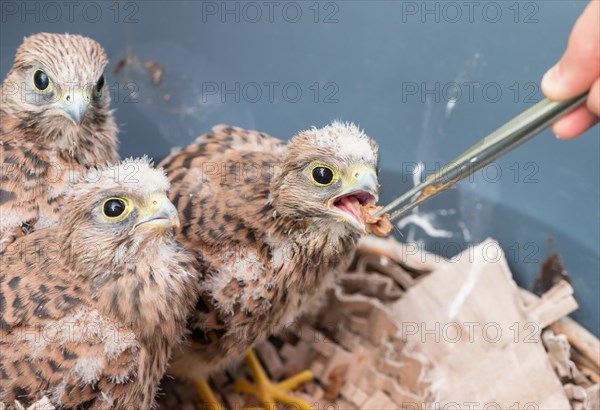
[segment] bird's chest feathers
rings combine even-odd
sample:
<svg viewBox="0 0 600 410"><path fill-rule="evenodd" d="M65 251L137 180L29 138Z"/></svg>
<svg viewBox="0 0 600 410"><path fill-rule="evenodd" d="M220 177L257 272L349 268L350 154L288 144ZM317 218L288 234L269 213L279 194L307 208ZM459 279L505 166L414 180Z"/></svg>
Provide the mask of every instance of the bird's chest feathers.
<svg viewBox="0 0 600 410"><path fill-rule="evenodd" d="M91 128L87 124L77 128L69 126L62 131L59 138L55 141L58 148L68 153L69 156L75 158L86 166L93 166L97 164L111 163L115 161L116 145L115 140L110 136L110 132L106 130L98 124L95 129Z"/></svg>
<svg viewBox="0 0 600 410"><path fill-rule="evenodd" d="M61 152L68 158L72 158L81 164L87 167L109 163L118 161L116 131L116 126L112 117L103 117L98 119L94 118L90 119L78 126L74 126L68 120L60 118L53 118L52 126L38 125L39 119L35 117L24 119L23 124L28 125L23 129L30 140Z"/></svg>
<svg viewBox="0 0 600 410"><path fill-rule="evenodd" d="M336 273L348 265L351 261L354 253L356 242L352 237L331 237L326 234L319 235L306 231L284 233L268 235L262 239L260 251L257 246L230 249L226 252L219 248L207 256L214 268L201 283L201 292L211 298L222 320L233 325L249 320L254 322L259 327L263 328L265 321L273 323L292 320L304 311L314 298L321 296L327 286L334 280Z"/></svg>
<svg viewBox="0 0 600 410"><path fill-rule="evenodd" d="M271 246L273 266L274 270L280 270L289 276L302 277L307 281L314 280L313 276L318 277L332 269L336 269L340 264L349 263L354 253L358 238L347 234L341 235L331 229L323 230L310 228L303 231L297 232L276 242Z"/></svg>
<svg viewBox="0 0 600 410"><path fill-rule="evenodd" d="M308 234L310 235L299 235L283 242L272 248L272 266L276 280L281 288L280 296L283 303L282 320L291 320L303 311L313 298L321 295L334 280L337 272L347 267L351 261L355 250L355 241L348 237L342 238L335 236Z"/></svg>
<svg viewBox="0 0 600 410"><path fill-rule="evenodd" d="M93 293L104 313L122 322L132 326L141 337L151 340L158 334L163 334L166 339L177 338L186 315L189 303L189 299L194 297L192 275L176 263L177 255L171 255L171 261L164 259L170 257L157 251L152 258L149 254L146 263L140 263L139 256L128 261L120 261L119 270L99 276L93 285Z"/></svg>

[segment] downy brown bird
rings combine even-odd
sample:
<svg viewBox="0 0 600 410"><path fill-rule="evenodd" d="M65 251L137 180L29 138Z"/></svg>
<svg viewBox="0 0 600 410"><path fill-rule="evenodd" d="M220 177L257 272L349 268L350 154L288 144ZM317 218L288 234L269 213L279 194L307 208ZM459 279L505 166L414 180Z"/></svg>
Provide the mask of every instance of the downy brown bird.
<svg viewBox="0 0 600 410"><path fill-rule="evenodd" d="M152 169L146 159L126 160L115 166L101 169L94 179L78 182L66 195L58 224L21 237L11 243L0 245L0 402L10 407L17 401L25 407L44 398L59 408L122 408L149 409L153 406L159 380L164 374L173 346L182 340L188 314L195 304L198 288L198 268L193 257L178 245L171 228L179 223L176 209L165 194L169 184L164 172Z"/></svg>
<svg viewBox="0 0 600 410"><path fill-rule="evenodd" d="M176 377L195 380L197 388L204 401L217 405L205 378L218 369L242 357L255 345L294 320L314 302L334 279L337 272L346 269L353 257L358 240L366 233L361 208L378 200L377 144L354 124L335 122L325 127L301 132L287 143L264 133L219 125L210 133L199 137L195 143L169 156L161 162L172 184L170 198L179 210L183 222L177 232L178 240L193 253L202 265L201 296L189 323L189 343L175 351L167 373ZM310 405L288 394L289 390L312 377L306 372L273 386L252 351L247 358L257 385L242 381L237 384L239 390L257 395L268 409L275 408L274 402L279 401L307 409Z"/></svg>
<svg viewBox="0 0 600 410"><path fill-rule="evenodd" d="M69 183L77 179L83 170L89 167L113 164L119 159L116 122L110 109L110 95L104 72L108 59L102 47L92 39L77 35L41 33L26 38L17 51L13 65L0 89L0 215L0 243L9 242L26 233L55 223L58 208L62 202L62 196Z"/></svg>

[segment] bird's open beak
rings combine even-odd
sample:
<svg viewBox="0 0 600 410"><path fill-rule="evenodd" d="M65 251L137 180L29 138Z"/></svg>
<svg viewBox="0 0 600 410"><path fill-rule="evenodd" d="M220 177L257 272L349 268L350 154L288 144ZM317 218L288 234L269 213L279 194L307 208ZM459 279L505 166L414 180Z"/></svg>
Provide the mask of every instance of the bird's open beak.
<svg viewBox="0 0 600 410"><path fill-rule="evenodd" d="M378 195L379 185L375 169L369 166L364 165L360 165L352 169L352 177L348 187L345 187L342 192L335 197L330 202L330 208L339 214L342 219L352 224L359 229L364 231L365 227L363 215L361 211L361 207L366 205L375 203L378 199Z"/></svg>
<svg viewBox="0 0 600 410"><path fill-rule="evenodd" d="M68 90L59 103L64 116L71 120L75 125L81 124L88 110L91 96L89 92L84 89L76 87L74 87Z"/></svg>
<svg viewBox="0 0 600 410"><path fill-rule="evenodd" d="M140 210L140 218L129 233L131 234L142 225L143 227L169 229L175 227L179 227L180 223L177 210L167 197L163 194L154 194L149 199L149 204L146 209Z"/></svg>

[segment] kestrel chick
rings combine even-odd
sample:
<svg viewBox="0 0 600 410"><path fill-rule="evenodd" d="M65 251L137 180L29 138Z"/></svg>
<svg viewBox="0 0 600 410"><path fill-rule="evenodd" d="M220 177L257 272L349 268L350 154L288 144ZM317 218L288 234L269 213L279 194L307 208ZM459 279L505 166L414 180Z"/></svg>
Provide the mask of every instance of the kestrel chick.
<svg viewBox="0 0 600 410"><path fill-rule="evenodd" d="M176 209L166 196L168 182L163 172L151 168L146 160L127 160L116 166L102 169L95 180L78 182L67 195L59 224L22 237L10 244L3 244L0 256L0 402L11 406L15 400L27 406L45 396L59 408L130 408L151 409L158 383L164 373L173 345L182 339L187 317L197 300L198 270L192 257L177 245L171 228L179 223Z"/></svg>
<svg viewBox="0 0 600 410"><path fill-rule="evenodd" d="M204 265L200 300L190 321L190 344L179 353L175 352L168 373L182 378L203 379L217 369L241 356L280 327L293 321L322 294L336 274L350 265L358 240L366 232L361 208L378 200L377 144L354 125L335 122L325 127L301 132L288 143L259 132L221 126L198 138L197 142L165 159L162 163L172 184L170 196L183 218L181 227L177 231L178 238ZM263 393L273 387L259 386L262 402L277 400L298 405L298 400L279 392ZM265 379L252 353L249 357L258 385ZM197 387L208 401L207 384L202 382ZM306 374L283 384L288 387L305 378ZM239 388L244 391L254 390L243 382Z"/></svg>
<svg viewBox="0 0 600 410"><path fill-rule="evenodd" d="M104 74L108 60L103 48L92 39L78 35L41 33L27 37L17 51L14 63L1 87L0 104L0 160L2 168L0 176L2 183L0 190L0 242L11 241L22 234L24 229L28 231L52 224L56 221L56 213L69 180L76 179L81 170L91 166L112 164L118 160L117 145L117 127L110 108L110 95Z"/></svg>

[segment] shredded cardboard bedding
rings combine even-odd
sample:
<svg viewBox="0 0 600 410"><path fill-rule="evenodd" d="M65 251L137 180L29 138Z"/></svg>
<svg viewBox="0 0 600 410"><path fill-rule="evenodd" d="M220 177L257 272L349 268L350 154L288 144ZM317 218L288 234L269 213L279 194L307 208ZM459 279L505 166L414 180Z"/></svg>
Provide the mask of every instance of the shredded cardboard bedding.
<svg viewBox="0 0 600 410"><path fill-rule="evenodd" d="M594 336L566 316L577 307L570 284L562 280L540 298L517 287L502 253L494 254L491 249L501 250L496 241L488 240L462 253L450 261L392 240L368 237L360 244L356 259L316 308L298 322L288 325L284 333L257 346L256 351L271 378L280 380L306 369L314 371L315 380L304 385L294 393L321 409L395 409L454 408L510 408L518 402L519 408L600 409L599 366L600 343ZM242 362L213 376L210 382L220 401L228 408L236 409L259 404L254 398L234 392L233 380L251 378L246 365ZM197 409L199 401L192 384L165 378L159 403L161 408Z"/></svg>

